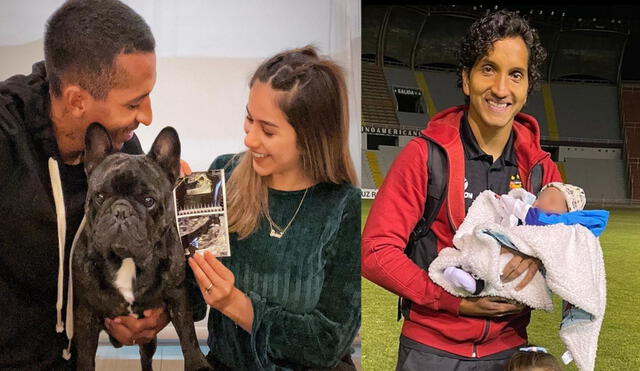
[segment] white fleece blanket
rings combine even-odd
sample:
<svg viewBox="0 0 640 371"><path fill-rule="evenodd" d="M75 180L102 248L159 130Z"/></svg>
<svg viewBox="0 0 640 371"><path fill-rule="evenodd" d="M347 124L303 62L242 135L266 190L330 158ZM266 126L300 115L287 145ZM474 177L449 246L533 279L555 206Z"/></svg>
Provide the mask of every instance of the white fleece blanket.
<svg viewBox="0 0 640 371"><path fill-rule="evenodd" d="M498 296L519 301L534 309L553 310L550 290L576 307L566 312L561 324L560 336L580 370L594 370L598 338L606 306L606 284L603 258L599 240L586 228L580 225L569 226L562 224L543 226L525 226L505 227L501 225L500 202L492 191L484 191L475 200L453 240L455 248L444 248L429 267L429 274L433 281L450 293L458 297L473 296L464 290L454 288L444 277L443 272L446 267L456 266L485 280L485 288L478 296ZM500 279L501 270L513 255L507 254L500 255L501 245L500 240L507 245L511 244L522 253L540 259L544 267L545 277L538 271L533 280L521 291L514 290L525 274L513 281L503 284ZM517 189L510 192L511 196L520 198L524 195Z"/></svg>

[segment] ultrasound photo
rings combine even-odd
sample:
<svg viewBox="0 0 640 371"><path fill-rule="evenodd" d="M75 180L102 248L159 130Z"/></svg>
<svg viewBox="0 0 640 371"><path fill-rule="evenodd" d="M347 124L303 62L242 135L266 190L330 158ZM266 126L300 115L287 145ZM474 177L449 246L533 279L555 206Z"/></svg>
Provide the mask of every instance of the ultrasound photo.
<svg viewBox="0 0 640 371"><path fill-rule="evenodd" d="M199 252L209 251L218 257L230 256L228 229L226 210L225 183L224 170L212 170L204 172L194 172L189 175L179 179L174 191L176 204L177 222L182 244L186 254L190 255Z"/></svg>

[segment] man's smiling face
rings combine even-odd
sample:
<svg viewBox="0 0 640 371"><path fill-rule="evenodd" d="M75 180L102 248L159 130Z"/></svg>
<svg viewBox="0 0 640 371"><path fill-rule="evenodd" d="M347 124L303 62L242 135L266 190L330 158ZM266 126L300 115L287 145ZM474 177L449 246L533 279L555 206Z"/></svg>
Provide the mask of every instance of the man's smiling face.
<svg viewBox="0 0 640 371"><path fill-rule="evenodd" d="M154 53L135 53L133 54L120 54L116 60L119 76L117 86L111 89L104 100L96 100L90 97L85 120L87 126L92 122L99 122L107 129L113 140L113 144L116 149L120 149L124 143L133 137L133 133L139 124L150 125L152 120L151 100L149 95L156 83L156 57Z"/></svg>
<svg viewBox="0 0 640 371"><path fill-rule="evenodd" d="M520 112L526 101L529 86L528 75L528 62L529 52L526 45L521 37L510 37L495 41L488 53L477 60L470 71L463 71L463 91L469 98L469 120L479 128L491 128L498 129L511 125L516 114Z"/></svg>

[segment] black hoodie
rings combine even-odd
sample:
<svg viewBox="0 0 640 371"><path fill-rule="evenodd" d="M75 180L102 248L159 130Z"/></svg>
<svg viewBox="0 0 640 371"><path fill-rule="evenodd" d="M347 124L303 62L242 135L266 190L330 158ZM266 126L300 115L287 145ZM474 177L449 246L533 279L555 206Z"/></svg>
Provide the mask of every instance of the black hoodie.
<svg viewBox="0 0 640 371"><path fill-rule="evenodd" d="M65 165L61 161L50 118L49 86L43 61L35 64L31 75L15 75L0 84L0 370L17 369L21 370L71 368L71 364L62 360L62 353L68 344L65 334L56 332L56 305L58 290L59 251L57 214L53 196L49 159L56 159L61 178L66 218L66 230L64 256L64 279L62 303L66 303L66 296L69 252L73 238L82 218L87 185L83 165ZM136 136L122 147L122 151L133 154L141 154L142 150ZM62 308L62 321L66 311Z"/></svg>

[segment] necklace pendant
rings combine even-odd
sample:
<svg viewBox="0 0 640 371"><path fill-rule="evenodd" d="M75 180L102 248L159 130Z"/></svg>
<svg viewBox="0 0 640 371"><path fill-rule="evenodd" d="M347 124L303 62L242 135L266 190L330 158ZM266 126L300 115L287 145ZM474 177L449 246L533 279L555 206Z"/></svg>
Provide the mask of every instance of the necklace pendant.
<svg viewBox="0 0 640 371"><path fill-rule="evenodd" d="M283 235L283 233L279 232L278 233L275 229L271 228L270 235L272 237L274 237L280 239Z"/></svg>

